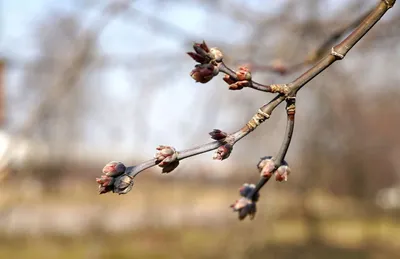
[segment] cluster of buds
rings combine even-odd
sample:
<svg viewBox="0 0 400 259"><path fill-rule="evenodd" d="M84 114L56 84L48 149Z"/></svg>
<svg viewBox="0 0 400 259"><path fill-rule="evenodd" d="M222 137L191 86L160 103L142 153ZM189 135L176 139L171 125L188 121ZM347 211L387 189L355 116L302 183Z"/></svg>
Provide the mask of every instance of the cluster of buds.
<svg viewBox="0 0 400 259"><path fill-rule="evenodd" d="M128 193L131 189L133 184L133 180L129 175L124 175L126 168L124 164L120 162L112 161L105 166L102 171L103 175L102 174L100 178L96 178L96 180L99 185L99 194L103 194L111 191L115 193L122 194Z"/></svg>
<svg viewBox="0 0 400 259"><path fill-rule="evenodd" d="M178 155L177 151L173 147L160 145L161 146L157 147L157 151L155 155L156 161L158 165L159 166L163 168L162 173L168 173L174 170L179 164Z"/></svg>
<svg viewBox="0 0 400 259"><path fill-rule="evenodd" d="M223 79L229 86L230 91L231 90L240 90L244 87L248 87L251 86L251 77L252 79L251 73L248 67L246 66L241 66L236 73L236 78L233 77L228 75L225 75Z"/></svg>
<svg viewBox="0 0 400 259"><path fill-rule="evenodd" d="M280 166L275 170L276 167L274 158L272 156L268 156L261 158L260 162L256 165L259 170L261 175L261 177L265 177L267 178L271 177L274 172L276 181L282 182L283 181L287 181L288 177L288 176L291 172L291 170L288 164L285 160L283 160Z"/></svg>
<svg viewBox="0 0 400 259"><path fill-rule="evenodd" d="M227 159L230 155L232 151L234 145L227 143L218 148L214 154L213 159L216 160L222 160Z"/></svg>
<svg viewBox="0 0 400 259"><path fill-rule="evenodd" d="M228 135L227 133L222 131L218 129L214 129L213 131L208 134L210 135L212 139L219 141L223 141Z"/></svg>
<svg viewBox="0 0 400 259"><path fill-rule="evenodd" d="M201 43L194 43L193 46L195 52L187 52L188 55L198 63L195 67L190 74L193 79L197 82L204 83L208 82L219 73L219 63L221 63L223 58L222 52L216 48L209 48L204 41Z"/></svg>
<svg viewBox="0 0 400 259"><path fill-rule="evenodd" d="M235 203L230 206L233 210L233 211L238 212L238 216L239 220L243 220L247 215L251 220L255 217L256 209L256 202L257 202L259 198L259 194L258 192L253 195L252 199L247 198L255 188L255 184L249 184L245 183L239 190L239 191L241 198L235 202Z"/></svg>

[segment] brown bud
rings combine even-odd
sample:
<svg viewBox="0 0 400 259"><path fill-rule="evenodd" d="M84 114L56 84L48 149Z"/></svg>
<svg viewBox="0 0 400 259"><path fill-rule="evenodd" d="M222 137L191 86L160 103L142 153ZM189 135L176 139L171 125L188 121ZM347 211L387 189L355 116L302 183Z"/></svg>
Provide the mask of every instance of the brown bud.
<svg viewBox="0 0 400 259"><path fill-rule="evenodd" d="M203 64L208 63L210 61L208 57L203 56L193 52L187 52L188 55L197 62Z"/></svg>
<svg viewBox="0 0 400 259"><path fill-rule="evenodd" d="M213 131L208 134L210 135L212 139L217 140L219 141L224 139L226 138L228 134L227 133L222 131L218 129L214 129Z"/></svg>
<svg viewBox="0 0 400 259"><path fill-rule="evenodd" d="M216 151L213 157L214 160L222 160L227 159L230 155L233 148L234 147L230 144L228 143L219 147Z"/></svg>
<svg viewBox="0 0 400 259"><path fill-rule="evenodd" d="M195 52L187 52L188 55L197 62L201 64L219 63L222 62L223 56L222 52L219 49L215 48L209 48L205 42L204 41L201 43L195 43L193 44L193 48Z"/></svg>
<svg viewBox="0 0 400 259"><path fill-rule="evenodd" d="M195 43L194 42L193 47L196 52L196 53L201 54L206 54L210 52L210 50L204 40L202 43Z"/></svg>
<svg viewBox="0 0 400 259"><path fill-rule="evenodd" d="M250 82L245 80L243 81L238 81L230 85L229 86L229 90L240 90L244 88L244 87L248 87L250 86Z"/></svg>
<svg viewBox="0 0 400 259"><path fill-rule="evenodd" d="M174 170L174 169L178 167L179 163L179 160L177 160L164 166L162 170L162 173L169 173Z"/></svg>
<svg viewBox="0 0 400 259"><path fill-rule="evenodd" d="M125 194L129 192L132 188L133 183L133 179L130 177L126 175L122 176L115 182L115 192L117 192L119 194Z"/></svg>
<svg viewBox="0 0 400 259"><path fill-rule="evenodd" d="M229 85L233 84L237 81L235 79L228 75L225 75L223 78L224 81Z"/></svg>
<svg viewBox="0 0 400 259"><path fill-rule="evenodd" d="M99 194L103 194L109 192L113 190L113 186L103 186L99 185Z"/></svg>
<svg viewBox="0 0 400 259"><path fill-rule="evenodd" d="M211 64L198 64L200 65L196 65L194 69L192 70L190 74L191 76L196 82L205 83L209 82L211 79L219 73L219 68Z"/></svg>

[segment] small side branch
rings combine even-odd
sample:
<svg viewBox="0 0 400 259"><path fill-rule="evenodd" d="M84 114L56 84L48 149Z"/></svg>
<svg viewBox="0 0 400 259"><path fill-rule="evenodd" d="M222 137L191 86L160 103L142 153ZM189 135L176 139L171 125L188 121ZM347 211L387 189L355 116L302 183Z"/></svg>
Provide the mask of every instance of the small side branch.
<svg viewBox="0 0 400 259"><path fill-rule="evenodd" d="M284 140L283 141L280 149L276 156L271 158L272 166L268 164L264 165L261 169L262 176L261 178L253 190L253 191L248 194L247 198L251 200L257 195L260 190L269 180L275 171L282 165L288 165L284 160L290 145L294 129L296 108L295 103L296 100L294 96L286 99L287 104L286 108L287 112L287 123ZM270 157L266 158L269 159Z"/></svg>
<svg viewBox="0 0 400 259"><path fill-rule="evenodd" d="M261 178L257 184L258 185L250 184L244 184L239 190L241 197L233 204L231 206L234 211L238 213L238 217L241 221L249 215L250 220L254 218L256 211L256 203L260 197L259 191L269 180L275 173L277 181L287 181L287 178L290 173L290 169L284 159L289 148L293 133L294 127L295 105L295 97L289 97L286 99L287 105L286 109L287 111L287 123L285 137L279 151L275 157L269 156L263 157L257 166L260 170L261 174Z"/></svg>

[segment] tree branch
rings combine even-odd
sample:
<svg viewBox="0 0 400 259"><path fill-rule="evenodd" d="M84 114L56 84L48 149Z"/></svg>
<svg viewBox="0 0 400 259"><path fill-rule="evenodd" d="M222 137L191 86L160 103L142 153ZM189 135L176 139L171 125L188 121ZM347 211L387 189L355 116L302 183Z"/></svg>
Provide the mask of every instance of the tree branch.
<svg viewBox="0 0 400 259"><path fill-rule="evenodd" d="M303 61L290 66L286 66L280 62L275 64L269 65L251 64L252 71L261 71L259 70L274 72L278 73L282 75L286 75L292 73L305 66L314 64L323 57L323 55L328 48L334 44L347 33L359 25L371 12L370 11L358 17L354 21L347 25L335 31L308 55Z"/></svg>
<svg viewBox="0 0 400 259"><path fill-rule="evenodd" d="M288 117L285 137L281 147L275 158L271 157L264 157L258 165L262 177L256 186L246 184L239 190L242 198L232 205L235 211L239 211L239 220L247 216L254 217L256 209L255 204L259 196L259 191L266 183L274 172L278 181L286 180L290 171L284 159L289 147L294 128L295 98L297 92L306 84L336 61L343 59L350 50L380 19L395 3L395 0L382 0L363 20L352 33L341 42L332 48L331 53L324 57L311 68L289 84L272 85L268 86L259 84L252 81L250 72L245 67L236 72L230 69L222 62L223 58L222 52L215 48L210 48L204 43L194 45L195 52L188 53L193 59L199 63L191 73L192 78L201 83L207 83L220 72L226 73L224 80L235 90L248 87L267 92L279 92L269 103L262 106L246 125L231 135L219 130L214 130L210 134L215 141L189 149L178 151L168 146L159 146L154 159L142 163L136 166L121 169L120 162L110 162L103 170L103 175L97 179L101 193L112 191L119 194L125 194L131 190L134 177L144 170L157 165L163 168L163 173L169 173L178 166L180 160L216 149L214 159L221 160L228 158L235 143L246 136L262 123L269 118L275 108L286 100Z"/></svg>

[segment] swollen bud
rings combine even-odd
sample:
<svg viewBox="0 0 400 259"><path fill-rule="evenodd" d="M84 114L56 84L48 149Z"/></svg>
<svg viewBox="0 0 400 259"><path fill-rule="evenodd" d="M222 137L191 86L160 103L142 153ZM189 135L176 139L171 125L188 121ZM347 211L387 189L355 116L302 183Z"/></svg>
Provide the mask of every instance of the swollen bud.
<svg viewBox="0 0 400 259"><path fill-rule="evenodd" d="M177 151L173 147L160 145L157 149L156 147L157 151L155 155L156 161L159 164L157 165L163 168L163 173L168 173L175 169L179 164L178 155Z"/></svg>
<svg viewBox="0 0 400 259"><path fill-rule="evenodd" d="M213 129L213 131L208 134L210 135L212 139L220 141L225 139L228 135L227 133L222 131L218 129Z"/></svg>
<svg viewBox="0 0 400 259"><path fill-rule="evenodd" d="M233 145L226 143L218 148L215 153L213 157L214 160L222 160L227 159L230 155L232 151L233 147Z"/></svg>

